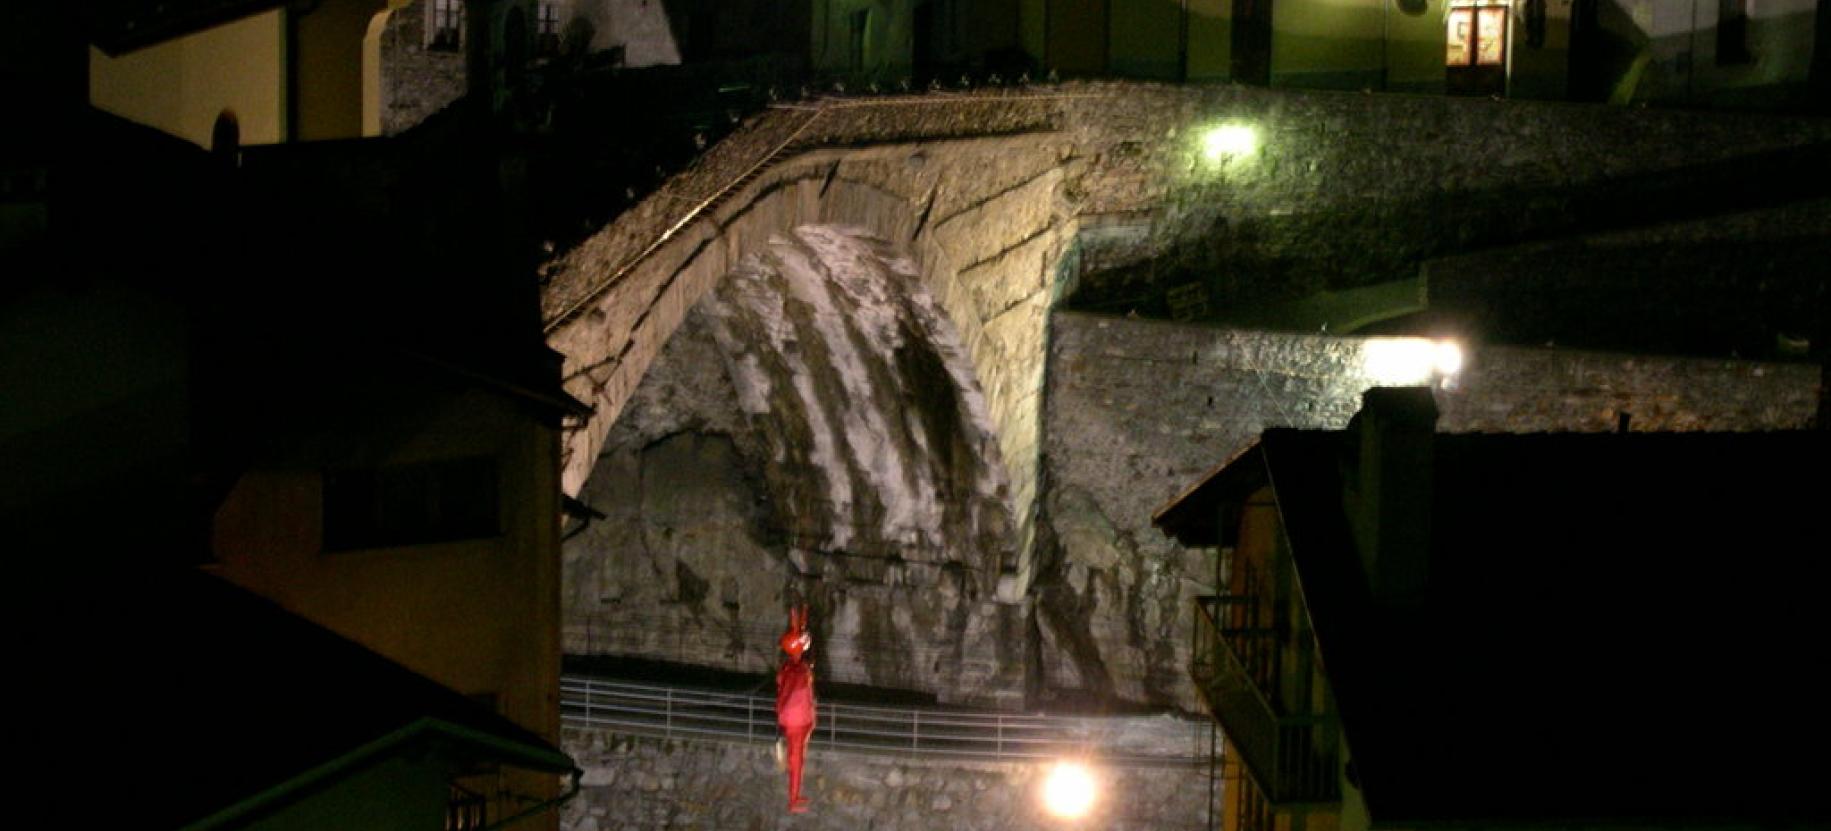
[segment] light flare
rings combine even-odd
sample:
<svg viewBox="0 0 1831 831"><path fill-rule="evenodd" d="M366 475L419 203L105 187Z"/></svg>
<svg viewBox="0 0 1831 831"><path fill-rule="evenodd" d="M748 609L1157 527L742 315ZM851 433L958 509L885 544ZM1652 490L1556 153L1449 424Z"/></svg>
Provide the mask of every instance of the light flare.
<svg viewBox="0 0 1831 831"><path fill-rule="evenodd" d="M1463 350L1459 344L1451 340L1433 341L1417 337L1367 340L1362 351L1362 371L1377 386L1407 386L1428 385L1438 378L1453 379L1464 366Z"/></svg>
<svg viewBox="0 0 1831 831"><path fill-rule="evenodd" d="M1076 819L1086 815L1094 803L1097 795L1097 787L1092 773L1085 765L1070 761L1061 761L1056 763L1047 776L1043 788L1043 801L1045 809L1054 816L1065 819Z"/></svg>
<svg viewBox="0 0 1831 831"><path fill-rule="evenodd" d="M1249 156L1258 150L1258 132L1253 126L1242 124L1224 124L1209 129L1202 137L1202 150L1204 158L1211 163L1222 161L1229 158Z"/></svg>

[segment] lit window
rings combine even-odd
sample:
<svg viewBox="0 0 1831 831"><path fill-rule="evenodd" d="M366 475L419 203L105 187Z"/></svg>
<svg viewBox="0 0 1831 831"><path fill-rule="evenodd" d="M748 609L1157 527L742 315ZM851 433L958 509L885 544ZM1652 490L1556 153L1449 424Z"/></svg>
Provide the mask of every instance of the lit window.
<svg viewBox="0 0 1831 831"><path fill-rule="evenodd" d="M1450 8L1446 17L1446 63L1450 66L1496 66L1504 64L1508 8L1503 5L1465 6Z"/></svg>
<svg viewBox="0 0 1831 831"><path fill-rule="evenodd" d="M463 44L464 14L463 0L430 0L429 13L427 49L445 51L459 51Z"/></svg>
<svg viewBox="0 0 1831 831"><path fill-rule="evenodd" d="M539 5L537 24L537 50L540 55L550 57L560 53L560 23L558 3L542 1Z"/></svg>

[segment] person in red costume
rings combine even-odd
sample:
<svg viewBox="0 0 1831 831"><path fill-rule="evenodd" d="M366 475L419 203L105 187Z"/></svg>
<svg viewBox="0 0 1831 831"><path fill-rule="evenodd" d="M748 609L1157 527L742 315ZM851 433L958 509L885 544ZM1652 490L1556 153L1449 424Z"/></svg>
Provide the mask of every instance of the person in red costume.
<svg viewBox="0 0 1831 831"><path fill-rule="evenodd" d="M816 707L813 686L812 661L803 659L812 642L806 629L808 609L803 605L790 610L790 628L780 639L780 647L788 656L777 673L777 699L776 708L779 726L785 739L789 781L789 813L802 813L808 810L809 800L801 795L801 784L806 747L815 725Z"/></svg>

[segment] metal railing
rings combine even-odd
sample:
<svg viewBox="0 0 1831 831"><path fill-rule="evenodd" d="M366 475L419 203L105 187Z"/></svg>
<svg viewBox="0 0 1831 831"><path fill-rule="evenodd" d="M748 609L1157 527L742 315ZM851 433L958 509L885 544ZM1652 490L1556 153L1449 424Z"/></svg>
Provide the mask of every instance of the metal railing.
<svg viewBox="0 0 1831 831"><path fill-rule="evenodd" d="M649 659L691 666L717 666L742 672L771 673L780 657L777 642L783 630L779 623L707 623L690 613L662 611L570 613L561 631L567 655ZM871 687L902 687L919 690L925 686L920 667L950 666L963 686L983 685L994 676L997 645L988 637L964 642L945 633L930 633L927 638L870 637L862 634L818 633L813 652L819 657L819 680ZM898 660L868 667L864 656L895 654ZM996 707L997 702L981 702Z"/></svg>
<svg viewBox="0 0 1831 831"><path fill-rule="evenodd" d="M1159 742L1148 751L1125 747L1117 735L1118 718L1035 715L968 710L869 706L822 701L818 706L818 721L811 742L814 747L880 754L999 760L1051 759L1066 756L1096 756L1102 764L1121 766L1206 766L1209 757L1199 741L1207 728L1190 723L1188 740L1171 749ZM671 738L773 743L777 736L773 697L624 682L567 675L561 681L561 719L566 726Z"/></svg>
<svg viewBox="0 0 1831 831"><path fill-rule="evenodd" d="M1264 652L1277 649L1276 639L1256 630L1249 632L1224 625L1222 608L1238 598L1208 596L1198 599L1190 673L1253 780L1273 805L1331 801L1338 798L1336 726L1333 713L1283 715L1268 696L1272 691L1259 684L1255 668L1262 668Z"/></svg>

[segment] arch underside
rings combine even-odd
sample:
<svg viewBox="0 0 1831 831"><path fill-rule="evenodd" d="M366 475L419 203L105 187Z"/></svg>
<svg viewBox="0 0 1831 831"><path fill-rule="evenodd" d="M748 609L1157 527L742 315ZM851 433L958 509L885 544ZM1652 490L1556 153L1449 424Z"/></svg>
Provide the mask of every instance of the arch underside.
<svg viewBox="0 0 1831 831"><path fill-rule="evenodd" d="M549 331L549 344L564 355L567 392L595 407L591 418L567 431L562 450L562 485L568 495L579 495L609 431L657 355L692 307L749 254L803 225L851 225L909 252L928 288L956 327L984 394L1008 483L1010 507L1016 522L1011 561L1002 565L999 596L1013 603L1026 591L1032 569L1045 334L1056 266L1072 234L1070 214L1059 206L1059 147L1031 136L1024 140L982 139L807 152L778 164L705 215L684 226L566 322ZM564 261L561 268L586 270L588 266ZM620 233L615 222L602 235Z"/></svg>

